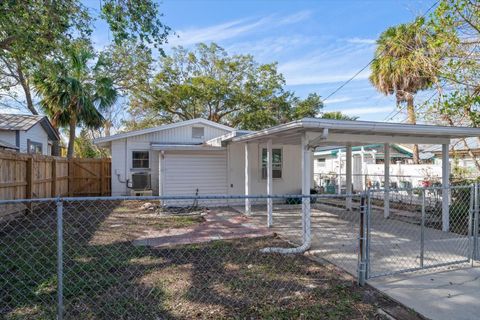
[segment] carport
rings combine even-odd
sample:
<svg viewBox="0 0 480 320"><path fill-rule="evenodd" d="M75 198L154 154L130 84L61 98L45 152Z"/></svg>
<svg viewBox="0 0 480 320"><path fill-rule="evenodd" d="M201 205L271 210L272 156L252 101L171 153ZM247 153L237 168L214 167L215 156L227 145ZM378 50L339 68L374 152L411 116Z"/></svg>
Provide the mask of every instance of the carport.
<svg viewBox="0 0 480 320"><path fill-rule="evenodd" d="M309 196L313 174L313 150L318 147L327 146L346 146L346 190L352 190L352 147L370 144L384 144L387 151L385 155L384 173L385 189L383 214L386 219L390 214L389 188L390 184L389 173L390 163L389 144L419 144L442 145L442 231L449 231L449 177L450 173L449 160L449 145L451 139L473 137L480 137L480 128L454 127L427 125L415 125L399 123L393 123L362 121L351 121L308 118L298 120L234 138L231 142L245 144L245 196L250 195L250 183L252 179L249 167L250 161L248 144L267 144L267 194L272 196L272 144L291 145L301 145L301 153L299 157L302 168L302 209L304 228L304 233L310 233L310 203ZM272 225L273 206L272 199L268 199L267 206L268 220L268 226ZM352 200L347 191L346 202L347 211L352 208ZM245 212L249 213L251 209L250 199L245 199ZM303 240L308 240L308 234Z"/></svg>

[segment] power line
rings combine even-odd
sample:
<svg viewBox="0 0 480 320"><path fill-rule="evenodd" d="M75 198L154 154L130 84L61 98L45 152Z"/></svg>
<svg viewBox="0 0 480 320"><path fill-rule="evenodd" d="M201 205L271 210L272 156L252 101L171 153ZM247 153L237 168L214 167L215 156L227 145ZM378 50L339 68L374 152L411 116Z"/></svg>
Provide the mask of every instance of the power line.
<svg viewBox="0 0 480 320"><path fill-rule="evenodd" d="M386 49L386 48L377 56L379 57L375 57L372 59L363 67L358 71L350 78L347 80L332 92L323 99L323 102L327 101L327 100L338 92L348 84L352 81L367 68L377 59L385 53ZM434 8L439 2L439 0L437 0L420 16L423 17L430 12L430 10Z"/></svg>

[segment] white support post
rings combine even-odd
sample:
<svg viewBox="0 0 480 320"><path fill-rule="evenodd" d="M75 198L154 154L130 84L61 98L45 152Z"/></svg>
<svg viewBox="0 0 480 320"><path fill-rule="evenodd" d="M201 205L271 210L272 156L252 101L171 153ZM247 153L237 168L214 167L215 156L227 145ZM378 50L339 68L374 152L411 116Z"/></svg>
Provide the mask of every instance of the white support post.
<svg viewBox="0 0 480 320"><path fill-rule="evenodd" d="M245 196L249 196L250 194L250 182L249 161L249 144L245 142ZM245 213L247 214L251 214L251 203L249 197L245 198Z"/></svg>
<svg viewBox="0 0 480 320"><path fill-rule="evenodd" d="M388 218L390 214L390 193L389 195L390 189L390 144L385 142L384 147L384 193L384 218Z"/></svg>
<svg viewBox="0 0 480 320"><path fill-rule="evenodd" d="M340 148L338 151L337 157L338 155L338 174L337 181L338 179L337 185L338 183L337 194L340 195L341 193L341 186L342 178L341 180L342 168L342 153Z"/></svg>
<svg viewBox="0 0 480 320"><path fill-rule="evenodd" d="M442 230L448 233L449 229L449 195L450 197L449 190L449 178L450 174L449 153L449 144L442 144Z"/></svg>
<svg viewBox="0 0 480 320"><path fill-rule="evenodd" d="M365 154L365 150L363 146L361 148L361 175L362 191L366 191L366 179L365 175L366 173Z"/></svg>
<svg viewBox="0 0 480 320"><path fill-rule="evenodd" d="M346 146L346 194L351 194L352 192L352 147L350 144ZM352 207L352 200L351 196L347 196L346 199L346 209L351 211Z"/></svg>
<svg viewBox="0 0 480 320"><path fill-rule="evenodd" d="M272 195L272 141L270 138L267 142L267 195L270 196ZM272 198L268 198L267 201L267 210L268 214L267 223L267 227L271 227L273 223L273 203Z"/></svg>
<svg viewBox="0 0 480 320"><path fill-rule="evenodd" d="M302 157L302 219L303 241L305 243L310 243L310 229L311 225L310 218L310 198L305 196L310 195L311 171L311 162L310 151L308 148L308 143L307 138L305 133L302 137L301 145Z"/></svg>

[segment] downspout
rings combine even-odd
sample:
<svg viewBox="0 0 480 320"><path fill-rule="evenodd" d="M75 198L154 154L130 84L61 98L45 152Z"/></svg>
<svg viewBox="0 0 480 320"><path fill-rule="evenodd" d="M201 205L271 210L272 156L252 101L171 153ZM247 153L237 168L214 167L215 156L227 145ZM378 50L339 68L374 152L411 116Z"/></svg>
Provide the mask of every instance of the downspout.
<svg viewBox="0 0 480 320"><path fill-rule="evenodd" d="M265 253L297 254L302 253L310 249L311 245L311 209L310 204L311 198L310 193L311 173L311 164L310 149L314 150L316 146L309 146L306 135L305 133L302 137L302 145L301 143L302 151L302 235L303 243L298 247L290 248L270 247L261 249L260 252Z"/></svg>
<svg viewBox="0 0 480 320"><path fill-rule="evenodd" d="M311 248L311 210L302 210L302 219L304 222L304 226L302 234L303 243L300 246L292 248L269 247L261 249L260 252L265 253L295 254L303 253ZM310 199L306 200L310 202Z"/></svg>

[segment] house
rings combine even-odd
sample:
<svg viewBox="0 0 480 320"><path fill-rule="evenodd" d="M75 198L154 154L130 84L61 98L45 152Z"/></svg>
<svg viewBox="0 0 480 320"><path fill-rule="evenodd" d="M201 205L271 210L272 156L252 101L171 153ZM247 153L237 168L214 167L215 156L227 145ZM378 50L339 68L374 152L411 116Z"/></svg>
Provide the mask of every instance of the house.
<svg viewBox="0 0 480 320"><path fill-rule="evenodd" d="M3 114L0 114L0 149L15 150L22 153L32 153L46 155L52 155L52 146L60 141L60 137L49 121L47 117L38 115Z"/></svg>
<svg viewBox="0 0 480 320"><path fill-rule="evenodd" d="M460 167L465 169L473 177L480 175L480 140L476 136L463 139L452 139L450 146L450 155L455 164ZM441 148L436 145L427 145L425 146L419 146L422 153L434 159L434 162L440 165L441 161L438 156L441 152Z"/></svg>
<svg viewBox="0 0 480 320"><path fill-rule="evenodd" d="M452 140L470 137L480 137L480 128L452 127L391 123L306 118L254 132L243 131L202 119L195 119L142 130L123 133L95 140L96 145L110 149L112 156L112 195L130 194L131 190L151 188L154 194L169 196L188 195L244 195L245 212L250 214L253 195L267 195L267 225L272 226L273 194L302 194L302 221L306 231L310 228L310 195L313 178L313 150L319 147L332 146L346 146L346 190L352 190L352 152L354 147L372 144L383 144L385 151L383 164L385 174L383 178L385 185L390 187L390 144L417 144L442 145L442 190L442 230L448 231L450 226L449 201L449 145ZM386 187L383 198L384 217L390 217L390 188ZM352 210L352 198L349 191L345 197L346 209ZM308 247L309 235L305 234L303 246Z"/></svg>
<svg viewBox="0 0 480 320"><path fill-rule="evenodd" d="M96 139L94 144L110 149L112 157L112 195L131 195L133 190L151 189L153 195L184 195L245 194L245 165L243 144L232 143L233 139L250 132L236 129L204 119L194 119L147 129L118 134L107 137ZM301 189L301 169L298 165L301 146L282 145L273 145L273 178L275 182L273 191L280 194L299 193ZM250 193L259 194L266 194L266 144L248 147L253 160L249 170L257 173L250 183Z"/></svg>

